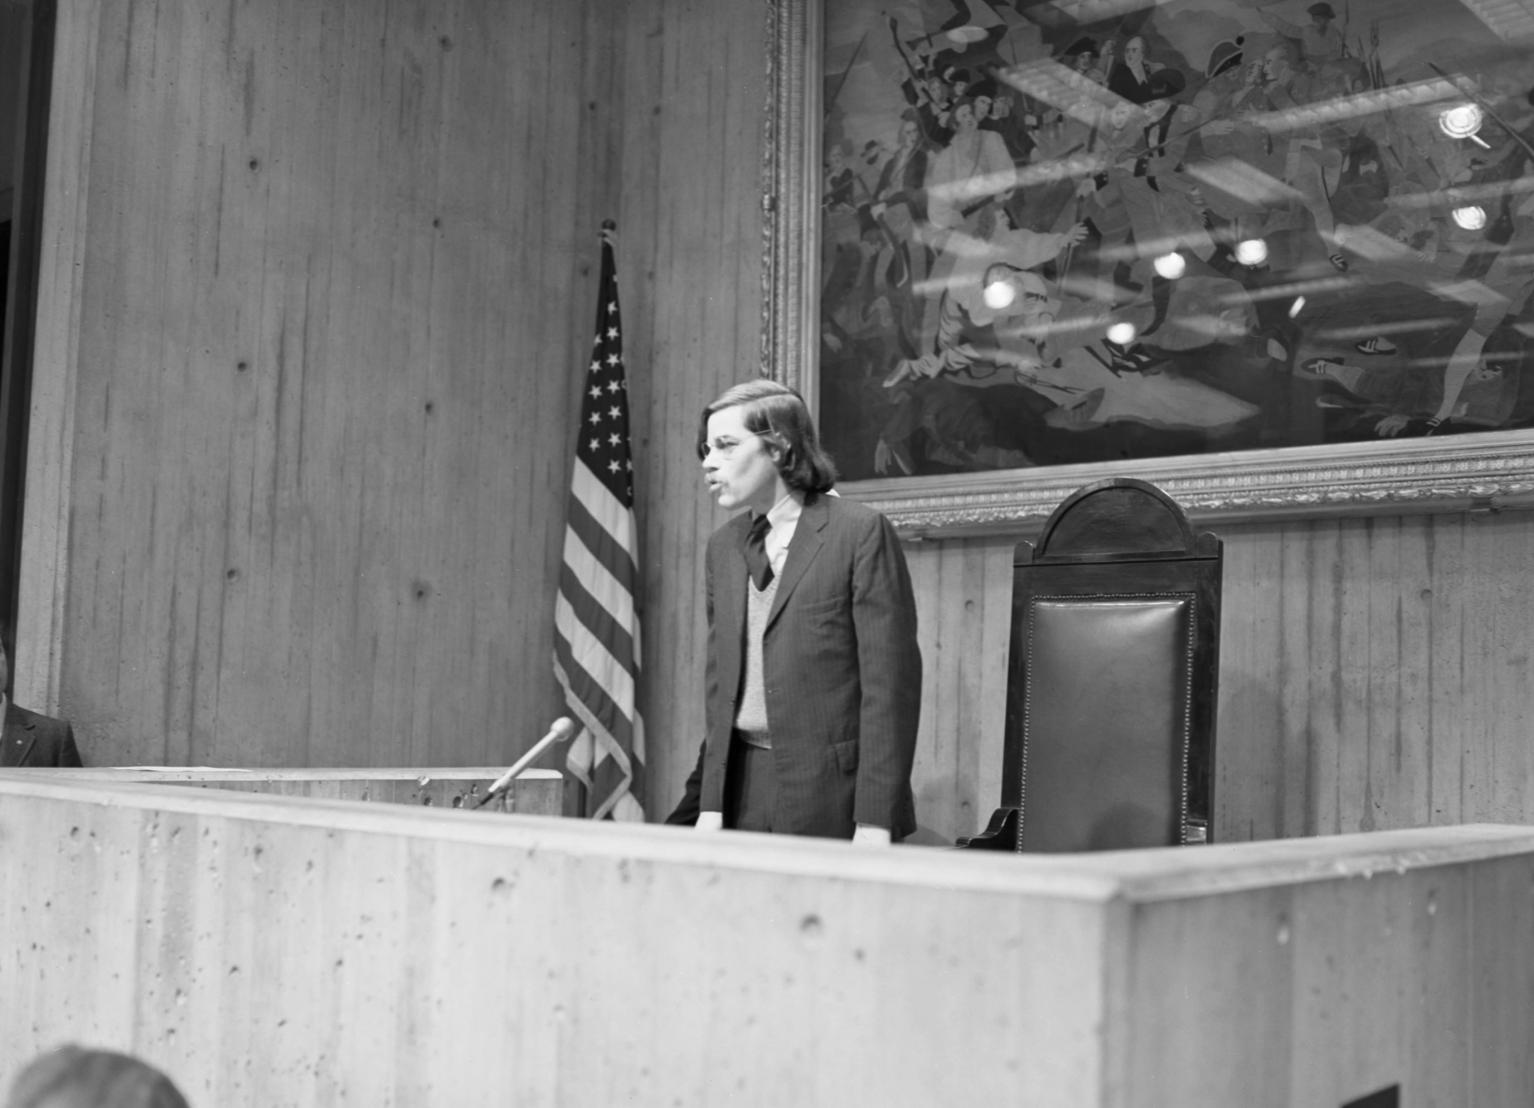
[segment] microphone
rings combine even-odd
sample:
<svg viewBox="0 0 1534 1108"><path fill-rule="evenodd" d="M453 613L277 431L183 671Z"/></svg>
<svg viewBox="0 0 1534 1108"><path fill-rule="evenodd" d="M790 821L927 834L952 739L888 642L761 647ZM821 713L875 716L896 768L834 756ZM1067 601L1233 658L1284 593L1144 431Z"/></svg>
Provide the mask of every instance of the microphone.
<svg viewBox="0 0 1534 1108"><path fill-rule="evenodd" d="M477 809L484 806L507 789L515 778L522 772L546 749L553 744L570 740L579 731L576 723L568 717L560 717L554 721L547 733L488 788L486 792L473 807Z"/></svg>

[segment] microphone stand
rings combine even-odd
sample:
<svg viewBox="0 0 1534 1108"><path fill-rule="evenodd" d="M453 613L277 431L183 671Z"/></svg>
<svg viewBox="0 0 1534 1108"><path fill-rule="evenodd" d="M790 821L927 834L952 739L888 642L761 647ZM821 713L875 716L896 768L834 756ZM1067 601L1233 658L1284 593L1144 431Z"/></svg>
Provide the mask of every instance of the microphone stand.
<svg viewBox="0 0 1534 1108"><path fill-rule="evenodd" d="M531 765L548 747L569 740L579 731L576 725L569 717L559 717L545 735L488 788L486 792L472 807L477 810L505 792L515 778Z"/></svg>

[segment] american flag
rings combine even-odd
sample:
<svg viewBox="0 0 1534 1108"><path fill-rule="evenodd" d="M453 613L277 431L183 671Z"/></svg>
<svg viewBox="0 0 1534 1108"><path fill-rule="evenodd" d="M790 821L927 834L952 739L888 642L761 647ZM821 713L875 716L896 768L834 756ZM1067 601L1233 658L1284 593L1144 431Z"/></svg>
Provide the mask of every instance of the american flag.
<svg viewBox="0 0 1534 1108"><path fill-rule="evenodd" d="M635 695L641 660L632 463L620 318L610 226L604 224L600 289L592 356L587 371L569 501L555 623L554 669L570 709L584 725L567 755L567 770L586 786L586 813L589 817L644 821L640 794L644 759L644 733Z"/></svg>

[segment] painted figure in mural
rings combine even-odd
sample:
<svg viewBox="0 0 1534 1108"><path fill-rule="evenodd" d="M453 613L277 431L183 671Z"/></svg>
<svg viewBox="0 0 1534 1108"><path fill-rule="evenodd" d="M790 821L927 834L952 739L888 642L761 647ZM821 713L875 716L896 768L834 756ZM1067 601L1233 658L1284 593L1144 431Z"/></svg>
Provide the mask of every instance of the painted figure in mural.
<svg viewBox="0 0 1534 1108"><path fill-rule="evenodd" d="M1151 99L1150 86L1151 75L1157 68L1146 57L1146 47L1144 38L1137 35L1126 40L1122 58L1113 64L1107 78L1107 88L1112 92L1133 104L1142 104Z"/></svg>
<svg viewBox="0 0 1534 1108"><path fill-rule="evenodd" d="M1306 8L1307 22L1300 24L1281 18L1265 8L1258 8L1258 15L1277 32L1300 43L1303 60L1312 66L1346 57L1346 46L1342 30L1335 25L1336 13L1328 2L1315 2Z"/></svg>
<svg viewBox="0 0 1534 1108"><path fill-rule="evenodd" d="M1387 0L1305 4L1302 0L1182 0L1088 20L1037 22L1020 6L912 0L880 14L826 117L826 132L856 151L889 151L861 178L866 195L830 215L821 240L836 277L822 292L822 419L850 477L979 469L1252 446L1282 446L1518 425L1530 419L1520 336L1530 314L1534 206L1518 183L1534 170L1534 57L1510 55L1492 32L1458 7L1431 0L1434 20L1400 20ZM1453 96L1480 106L1485 124L1475 137L1446 131L1439 117ZM994 310L977 299L986 271L1018 287L1014 303ZM850 24L827 42L863 43L865 27ZM1117 324L1132 329L1121 343L1093 330ZM1459 223L1476 200L1483 223Z"/></svg>
<svg viewBox="0 0 1534 1108"><path fill-rule="evenodd" d="M926 182L930 152L923 137L914 109L902 117L898 148L881 169L867 213L880 232L872 273L877 288L873 305L883 302L889 314L890 325L895 328L900 348L911 354L916 350L923 301L915 290L925 283L931 255L925 230L927 223Z"/></svg>

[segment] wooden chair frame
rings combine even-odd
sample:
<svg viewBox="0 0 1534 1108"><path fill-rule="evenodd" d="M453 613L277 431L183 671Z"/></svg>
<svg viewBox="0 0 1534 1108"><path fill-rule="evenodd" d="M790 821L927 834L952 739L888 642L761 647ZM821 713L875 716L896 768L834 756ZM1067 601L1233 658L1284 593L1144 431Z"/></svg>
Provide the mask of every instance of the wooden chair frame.
<svg viewBox="0 0 1534 1108"><path fill-rule="evenodd" d="M1036 543L1019 543L1014 562L1013 616L1001 803L986 830L960 846L1017 851L1066 851L1210 842L1212 818L1222 544L1212 533L1195 533L1181 509L1159 489L1143 480L1111 479L1078 490L1052 513Z"/></svg>

